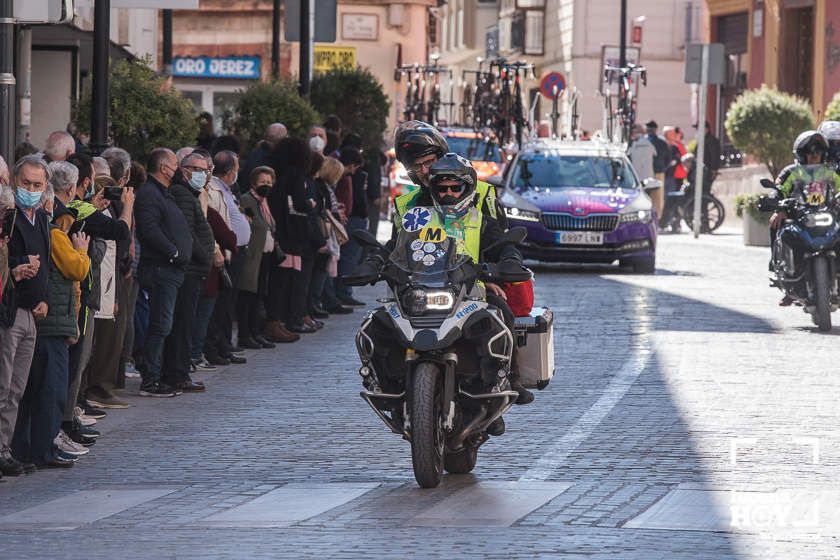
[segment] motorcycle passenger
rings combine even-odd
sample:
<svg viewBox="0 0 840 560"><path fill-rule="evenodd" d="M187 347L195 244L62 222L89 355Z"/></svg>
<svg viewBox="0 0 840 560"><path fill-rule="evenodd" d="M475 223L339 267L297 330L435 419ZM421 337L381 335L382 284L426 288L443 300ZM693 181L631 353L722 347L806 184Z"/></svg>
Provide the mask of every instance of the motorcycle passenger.
<svg viewBox="0 0 840 560"><path fill-rule="evenodd" d="M835 193L840 185L840 176L834 171L826 167L806 167L826 163L829 152L829 145L824 136L815 130L810 130L802 133L794 140L793 149L795 163L788 166L779 173L776 182L782 198L789 198L793 192L794 187L797 183L828 182L834 185ZM777 231L788 217L785 211L777 211L769 218L771 246L771 259L770 268L772 271L775 258L775 240ZM786 294L779 303L780 306L790 306L794 300L792 296Z"/></svg>
<svg viewBox="0 0 840 560"><path fill-rule="evenodd" d="M837 171L840 171L840 121L826 120L821 123L817 131L824 136L829 145L829 149L827 159L828 164Z"/></svg>

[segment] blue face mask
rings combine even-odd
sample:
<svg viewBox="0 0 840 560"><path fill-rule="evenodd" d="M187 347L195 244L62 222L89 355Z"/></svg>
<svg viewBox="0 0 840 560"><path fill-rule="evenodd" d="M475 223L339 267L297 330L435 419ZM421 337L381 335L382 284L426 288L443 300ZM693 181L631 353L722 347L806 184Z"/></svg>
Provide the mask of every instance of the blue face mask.
<svg viewBox="0 0 840 560"><path fill-rule="evenodd" d="M41 192L34 192L28 191L22 188L17 188L15 195L16 204L23 209L31 209L37 206L41 202L42 194Z"/></svg>
<svg viewBox="0 0 840 560"><path fill-rule="evenodd" d="M189 186L193 189L197 191L201 190L204 186L206 182L207 177L205 172L192 171L189 181Z"/></svg>

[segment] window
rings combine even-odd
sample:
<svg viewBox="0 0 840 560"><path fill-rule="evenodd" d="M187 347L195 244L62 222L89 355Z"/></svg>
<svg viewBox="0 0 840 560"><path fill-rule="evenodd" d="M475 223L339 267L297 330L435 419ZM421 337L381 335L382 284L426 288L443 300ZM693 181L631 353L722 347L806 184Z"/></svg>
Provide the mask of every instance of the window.
<svg viewBox="0 0 840 560"><path fill-rule="evenodd" d="M559 156L555 154L524 154L518 159L511 185L520 190L535 188L585 187L608 188L615 186L632 189L636 187L635 177L626 160L603 157L581 156Z"/></svg>
<svg viewBox="0 0 840 560"><path fill-rule="evenodd" d="M525 39L524 54L542 55L544 48L544 11L530 10L525 13Z"/></svg>

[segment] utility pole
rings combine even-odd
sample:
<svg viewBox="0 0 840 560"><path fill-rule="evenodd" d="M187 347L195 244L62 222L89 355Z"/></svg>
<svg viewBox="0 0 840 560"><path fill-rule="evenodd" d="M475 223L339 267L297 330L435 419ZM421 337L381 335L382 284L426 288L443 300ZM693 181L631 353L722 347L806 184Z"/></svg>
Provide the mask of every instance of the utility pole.
<svg viewBox="0 0 840 560"><path fill-rule="evenodd" d="M15 124L15 91L16 81L14 75L14 31L13 0L0 0L0 153L9 165L13 165L14 134Z"/></svg>
<svg viewBox="0 0 840 560"><path fill-rule="evenodd" d="M698 239L701 229L701 208L704 189L705 155L705 126L707 106L707 99L709 80L710 48L708 44L703 44L702 48L700 93L699 104L698 140L695 166L696 166L694 191L693 228L694 237Z"/></svg>
<svg viewBox="0 0 840 560"><path fill-rule="evenodd" d="M312 35L314 0L301 0L300 13L300 49L299 63L300 95L304 97L309 97L310 89L312 66Z"/></svg>
<svg viewBox="0 0 840 560"><path fill-rule="evenodd" d="M108 147L108 117L109 95L109 60L110 0L95 0L94 11L92 84L92 114L90 147L95 156Z"/></svg>
<svg viewBox="0 0 840 560"><path fill-rule="evenodd" d="M272 32L271 61L271 75L274 80L279 79L280 70L280 20L281 22L280 16L281 0L274 0L273 5Z"/></svg>
<svg viewBox="0 0 840 560"><path fill-rule="evenodd" d="M621 0L620 21L620 43L619 41L620 56L619 67L624 68L627 64L626 48L627 26L627 0Z"/></svg>
<svg viewBox="0 0 840 560"><path fill-rule="evenodd" d="M19 96L18 100L19 112L17 139L18 143L30 140L31 118L31 57L32 31L31 27L23 27L19 26L18 43L18 60Z"/></svg>
<svg viewBox="0 0 840 560"><path fill-rule="evenodd" d="M162 49L163 63L163 75L167 77L171 77L173 72L172 35L172 9L163 9L163 45Z"/></svg>

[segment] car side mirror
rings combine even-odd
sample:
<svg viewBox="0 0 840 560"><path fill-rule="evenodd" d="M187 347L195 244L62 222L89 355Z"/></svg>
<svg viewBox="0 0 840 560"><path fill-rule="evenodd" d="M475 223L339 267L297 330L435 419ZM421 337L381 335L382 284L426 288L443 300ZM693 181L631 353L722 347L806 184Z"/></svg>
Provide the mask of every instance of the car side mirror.
<svg viewBox="0 0 840 560"><path fill-rule="evenodd" d="M366 247L381 248L383 247L381 243L367 230L359 229L360 230L355 230L351 233L351 237L361 245Z"/></svg>
<svg viewBox="0 0 840 560"><path fill-rule="evenodd" d="M651 177L643 180L642 184L645 191L651 191L663 188L663 185L661 181L655 178Z"/></svg>

